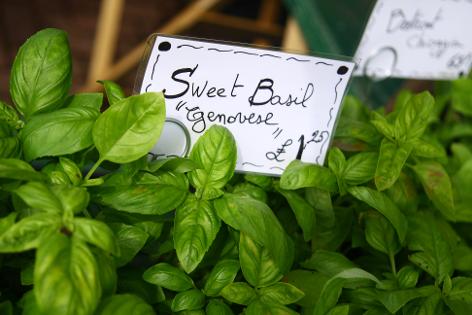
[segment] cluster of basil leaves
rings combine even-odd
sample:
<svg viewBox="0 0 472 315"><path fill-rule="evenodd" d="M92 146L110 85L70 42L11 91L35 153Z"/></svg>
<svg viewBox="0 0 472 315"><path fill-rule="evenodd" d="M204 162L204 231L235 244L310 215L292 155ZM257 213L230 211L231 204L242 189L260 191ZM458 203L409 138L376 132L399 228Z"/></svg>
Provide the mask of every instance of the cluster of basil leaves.
<svg viewBox="0 0 472 315"><path fill-rule="evenodd" d="M212 126L194 145L188 158L149 159L147 154L159 138L165 118L165 105L161 92L126 97L120 87L111 81L102 81L110 107L102 112L103 95L99 93L68 95L71 83L71 58L66 33L55 29L47 29L34 34L20 49L11 70L10 92L15 108L0 101L0 314L88 315L155 314L268 314L361 315L406 314L410 315L471 314L472 307L472 232L472 82L470 78L438 84L436 100L427 92L414 95L410 92L402 92L390 112L369 109L355 98L347 97L326 167L292 161L280 179L248 174L234 174L237 146L230 132L222 126Z"/></svg>

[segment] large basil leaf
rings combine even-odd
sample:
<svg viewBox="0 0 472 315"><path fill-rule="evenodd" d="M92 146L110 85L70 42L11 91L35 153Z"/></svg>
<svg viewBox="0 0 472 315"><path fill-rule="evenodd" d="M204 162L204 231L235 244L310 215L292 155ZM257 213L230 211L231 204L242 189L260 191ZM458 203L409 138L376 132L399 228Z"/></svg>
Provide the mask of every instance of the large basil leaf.
<svg viewBox="0 0 472 315"><path fill-rule="evenodd" d="M420 212L410 217L409 226L409 232L407 244L409 249L415 252L409 256L409 259L419 267L424 270L435 278L437 283L441 283L446 277L451 275L453 271L452 253L450 248L442 236L435 218L431 213L425 212Z"/></svg>
<svg viewBox="0 0 472 315"><path fill-rule="evenodd" d="M190 172L190 180L193 186L197 189L196 193L197 197L205 199L212 199L216 198L222 194L222 189L232 176L236 165L237 151L235 140L229 130L224 127L218 125L214 125L206 131L204 135L199 138L193 147L189 157L195 161L200 168Z"/></svg>
<svg viewBox="0 0 472 315"><path fill-rule="evenodd" d="M95 190L94 200L101 204L108 206L117 210L148 215L163 214L173 210L181 204L185 199L188 193L188 182L185 175L171 172L168 172L155 175L147 173L140 173L134 183L127 183L124 185L108 185L106 181L107 186L99 187Z"/></svg>
<svg viewBox="0 0 472 315"><path fill-rule="evenodd" d="M409 143L405 143L399 144L391 141L386 138L384 138L381 143L379 156L375 176L375 184L378 190L384 190L392 186L397 180L400 175L402 169L412 150L412 145Z"/></svg>
<svg viewBox="0 0 472 315"><path fill-rule="evenodd" d="M36 115L27 123L20 133L24 155L26 160L32 160L40 157L49 156L56 156L74 153L89 147L93 144L92 137L92 130L95 120L99 117L102 100L102 94L78 94L71 98L68 107L48 113Z"/></svg>
<svg viewBox="0 0 472 315"><path fill-rule="evenodd" d="M99 277L100 281L100 285L102 289L102 298L110 296L114 294L117 288L117 282L118 278L117 276L115 263L113 257L109 254L98 249L94 249L93 253L97 263Z"/></svg>
<svg viewBox="0 0 472 315"><path fill-rule="evenodd" d="M135 295L129 294L118 294L111 297L103 301L95 314L98 315L128 315L132 314L147 315L154 315L155 313L152 307L139 297Z"/></svg>
<svg viewBox="0 0 472 315"><path fill-rule="evenodd" d="M285 277L286 281L299 289L303 292L305 296L295 303L305 308L313 308L317 303L322 290L324 285L329 279L330 277L318 272L314 272L306 270L296 269L290 271Z"/></svg>
<svg viewBox="0 0 472 315"><path fill-rule="evenodd" d="M291 208L295 215L298 224L301 228L303 232L303 236L305 241L311 240L313 232L313 228L315 224L316 220L315 211L311 205L302 197L296 192L282 189L277 189L287 200Z"/></svg>
<svg viewBox="0 0 472 315"><path fill-rule="evenodd" d="M171 290L181 292L190 289L194 286L192 279L188 276L181 270L167 263L159 263L151 267L146 270L143 275L143 279L148 282L162 287Z"/></svg>
<svg viewBox="0 0 472 315"><path fill-rule="evenodd" d="M429 92L426 91L410 97L406 103L401 107L395 122L395 130L397 134L397 139L403 142L415 139L417 139L422 136L432 116L435 101L433 97Z"/></svg>
<svg viewBox="0 0 472 315"><path fill-rule="evenodd" d="M283 189L292 190L301 188L314 187L333 192L337 192L337 181L335 176L330 169L318 165L305 163L298 160L294 160L286 168L280 180L280 187Z"/></svg>
<svg viewBox="0 0 472 315"><path fill-rule="evenodd" d="M279 304L286 305L290 304L295 303L304 297L304 293L296 287L291 284L287 283L279 282L268 287L262 288L258 292L261 297L261 301L270 304Z"/></svg>
<svg viewBox="0 0 472 315"><path fill-rule="evenodd" d="M389 221L385 217L379 213L375 212L369 212L364 215L365 229L365 233L366 241L375 249L386 254L392 259L395 254L401 249L400 243L399 243L393 227Z"/></svg>
<svg viewBox="0 0 472 315"><path fill-rule="evenodd" d="M373 152L361 152L356 154L347 160L344 171L344 181L349 185L359 185L369 181L374 178L378 159L378 154Z"/></svg>
<svg viewBox="0 0 472 315"><path fill-rule="evenodd" d="M116 257L116 262L118 267L125 265L130 262L143 247L149 237L147 233L140 228L134 226L121 223L113 223L108 225L113 231L118 242L120 256Z"/></svg>
<svg viewBox="0 0 472 315"><path fill-rule="evenodd" d="M33 167L28 163L18 159L0 159L0 178L22 180L35 180L39 181L46 180L46 176L43 174L35 171Z"/></svg>
<svg viewBox="0 0 472 315"><path fill-rule="evenodd" d="M66 96L71 85L71 58L67 36L66 32L55 29L46 29L38 32L26 41L20 48L16 56L12 67L10 79L10 94L17 108L27 119L37 112L42 112L54 110L61 106Z"/></svg>
<svg viewBox="0 0 472 315"><path fill-rule="evenodd" d="M390 222L395 229L401 243L404 243L406 237L408 222L405 216L398 208L384 193L376 191L370 188L366 187L362 187L351 187L349 191L355 198L360 200L366 203L371 207L375 209L385 216Z"/></svg>
<svg viewBox="0 0 472 315"><path fill-rule="evenodd" d="M412 300L422 297L427 297L436 293L440 290L433 286L423 286L425 287L406 289L402 290L388 291L378 291L377 294L378 299L387 309L391 314L394 314L402 308L407 303Z"/></svg>
<svg viewBox="0 0 472 315"><path fill-rule="evenodd" d="M456 315L469 315L472 308L472 278L462 277L457 277L452 279L452 288L450 292L446 295L445 300L446 303Z"/></svg>
<svg viewBox="0 0 472 315"><path fill-rule="evenodd" d="M109 253L119 256L120 254L120 249L114 235L112 230L104 223L96 220L86 218L82 218L74 218L74 237L80 238L82 240L98 247Z"/></svg>
<svg viewBox="0 0 472 315"><path fill-rule="evenodd" d="M171 310L174 312L178 312L186 310L197 310L203 307L205 302L205 296L200 290L196 289L192 289L190 290L178 293L174 298L171 303Z"/></svg>
<svg viewBox="0 0 472 315"><path fill-rule="evenodd" d="M76 238L57 233L41 243L37 251L36 256L34 274L34 293L40 310L49 315L86 314L92 314L97 306L101 295L101 290L97 264L95 259L92 253L84 242Z"/></svg>
<svg viewBox="0 0 472 315"><path fill-rule="evenodd" d="M163 94L151 92L129 97L119 101L102 113L95 123L92 131L93 141L100 154L100 161L107 160L117 163L127 163L135 160L147 154L156 143L160 135L165 119L165 106Z"/></svg>
<svg viewBox="0 0 472 315"><path fill-rule="evenodd" d="M214 266L205 283L203 291L207 296L218 296L221 290L227 285L233 282L239 270L240 266L239 261L233 260L227 259L229 260L221 260Z"/></svg>
<svg viewBox="0 0 472 315"><path fill-rule="evenodd" d="M207 305L206 310L205 310L207 315L233 315L233 313L230 307L225 303L221 301L216 299L211 299Z"/></svg>
<svg viewBox="0 0 472 315"><path fill-rule="evenodd" d="M102 84L105 90L109 104L113 105L125 97L124 91L122 89L118 84L112 81L108 80L105 80L101 81L97 81Z"/></svg>
<svg viewBox="0 0 472 315"><path fill-rule="evenodd" d="M233 303L244 305L248 305L257 298L256 291L245 282L233 282L225 287L221 292L221 296L227 300Z"/></svg>
<svg viewBox="0 0 472 315"><path fill-rule="evenodd" d="M23 127L23 121L19 118L17 113L15 109L0 100L0 122L5 123L7 123L5 125L14 129L19 129Z"/></svg>
<svg viewBox="0 0 472 315"><path fill-rule="evenodd" d="M0 252L5 253L12 253L26 251L38 247L51 232L60 228L61 224L61 218L58 216L53 214L41 213L25 218L11 226L2 233L0 235Z"/></svg>
<svg viewBox="0 0 472 315"><path fill-rule="evenodd" d="M426 161L415 165L413 169L420 180L428 197L446 218L450 220L455 220L455 209L453 199L452 185L449 177L442 165L434 161Z"/></svg>
<svg viewBox="0 0 472 315"><path fill-rule="evenodd" d="M283 276L266 248L258 244L243 232L240 232L239 249L239 257L242 271L245 278L253 287L262 287L270 285L280 280Z"/></svg>
<svg viewBox="0 0 472 315"><path fill-rule="evenodd" d="M177 208L174 223L174 244L178 258L184 270L189 273L195 269L201 261L213 242L220 228L221 224L220 220L216 214L212 204L208 201L204 200L199 200L192 195L188 197L184 204Z"/></svg>
<svg viewBox="0 0 472 315"><path fill-rule="evenodd" d="M283 274L287 272L292 264L294 252L293 243L286 233L271 209L265 204L259 201L246 196L241 196L227 193L221 198L214 201L216 211L218 215L224 222L232 227L245 233L255 241L267 248L271 257L274 261L279 269Z"/></svg>

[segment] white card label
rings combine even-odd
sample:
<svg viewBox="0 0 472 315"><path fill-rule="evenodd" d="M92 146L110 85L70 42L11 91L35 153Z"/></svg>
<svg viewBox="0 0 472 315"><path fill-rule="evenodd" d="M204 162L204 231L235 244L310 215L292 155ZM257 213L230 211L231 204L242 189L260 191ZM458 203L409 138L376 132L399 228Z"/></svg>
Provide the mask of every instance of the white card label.
<svg viewBox="0 0 472 315"><path fill-rule="evenodd" d="M390 77L420 79L453 79L468 72L472 63L472 37L470 33L472 26L472 0L378 0L371 15L354 58L359 62L359 66L355 71L354 75L365 75L378 78Z"/></svg>
<svg viewBox="0 0 472 315"><path fill-rule="evenodd" d="M354 62L336 60L218 43L163 36L156 36L143 76L140 92L163 91L166 99L167 121L160 140L153 149L153 153L158 156L183 155L191 145L213 124L223 125L231 131L235 138L238 150L236 170L240 171L279 175L292 160L298 158L306 162L322 164L331 138L342 99L354 67Z"/></svg>

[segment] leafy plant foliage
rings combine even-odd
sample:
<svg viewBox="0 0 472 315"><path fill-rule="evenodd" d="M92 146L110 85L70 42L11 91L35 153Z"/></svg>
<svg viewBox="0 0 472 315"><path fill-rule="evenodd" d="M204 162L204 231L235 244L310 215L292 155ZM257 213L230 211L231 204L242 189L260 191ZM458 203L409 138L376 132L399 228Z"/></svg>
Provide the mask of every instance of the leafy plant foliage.
<svg viewBox="0 0 472 315"><path fill-rule="evenodd" d="M165 105L162 93L148 93L127 97L116 83L102 80L109 106L104 110L102 93L70 95L71 61L66 33L49 28L32 36L20 49L12 67L10 91L14 106L0 101L0 314L50 315L165 314L249 314L378 315L388 314L467 315L472 313L472 143L472 78L463 78L451 83L438 83L435 94L402 92L391 110L372 110L353 97L347 97L326 166L307 164L295 159L280 178L235 174L236 144L229 130L217 125L210 127L194 146L188 158L150 159L148 152L158 140L165 120Z"/></svg>

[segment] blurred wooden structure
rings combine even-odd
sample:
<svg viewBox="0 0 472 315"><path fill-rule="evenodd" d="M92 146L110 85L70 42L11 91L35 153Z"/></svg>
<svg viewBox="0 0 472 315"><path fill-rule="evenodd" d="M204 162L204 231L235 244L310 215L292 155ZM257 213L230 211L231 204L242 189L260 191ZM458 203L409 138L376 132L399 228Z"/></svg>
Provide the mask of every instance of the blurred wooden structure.
<svg viewBox="0 0 472 315"><path fill-rule="evenodd" d="M293 51L306 52L307 48L297 24L294 19L289 18L286 27L280 26L279 21L281 9L280 0L261 0L258 14L255 19L232 15L222 12L224 8L232 0L193 0L184 8L166 23L156 30L157 33L172 34L179 34L193 27L199 23L205 23L217 27L222 27L236 31L252 33L257 35L253 43L257 45L271 45L267 38L284 37L283 47ZM117 80L130 70L137 66L142 56L146 44L145 37L141 43L130 50L118 60L114 60L120 29L120 22L123 17L125 0L102 0L91 58L86 83L79 90L84 91L95 91L101 88L95 81L100 80Z"/></svg>

